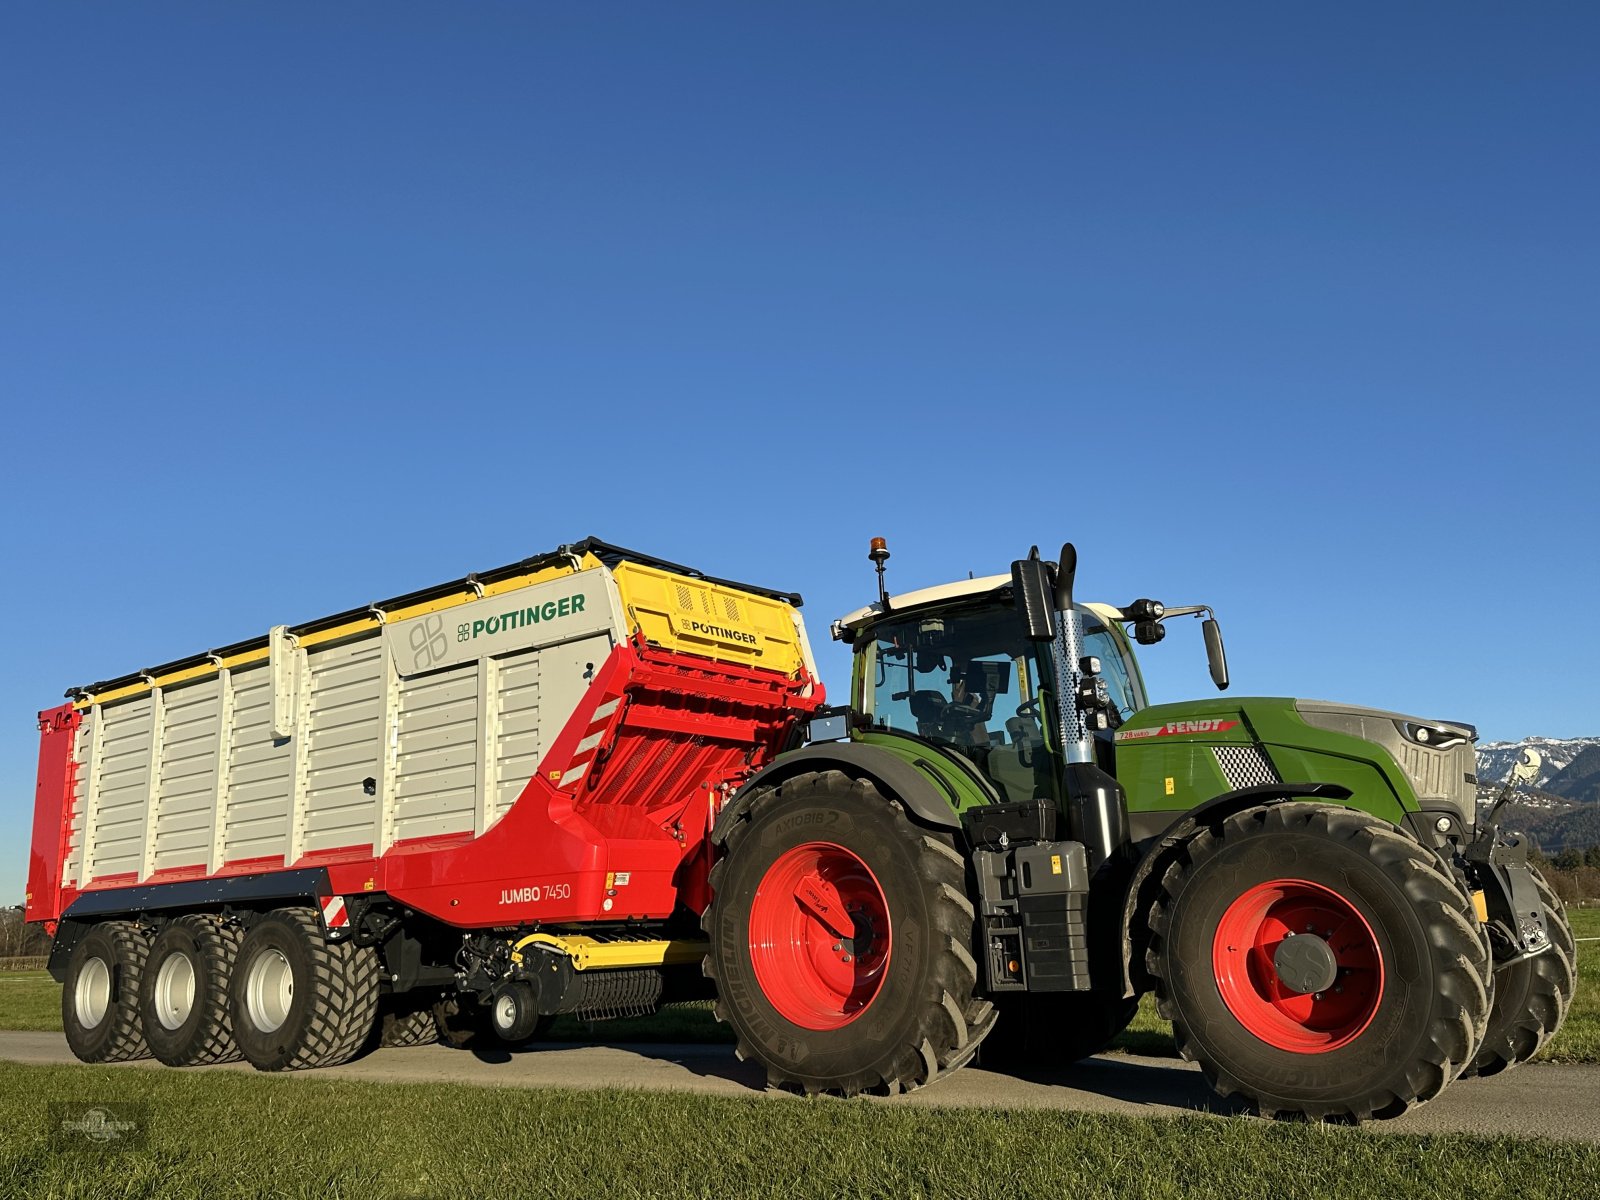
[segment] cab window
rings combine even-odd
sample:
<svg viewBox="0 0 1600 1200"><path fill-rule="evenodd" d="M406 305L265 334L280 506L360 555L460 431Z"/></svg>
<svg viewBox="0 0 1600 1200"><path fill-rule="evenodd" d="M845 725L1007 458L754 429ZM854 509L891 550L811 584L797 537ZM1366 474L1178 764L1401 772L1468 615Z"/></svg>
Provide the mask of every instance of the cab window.
<svg viewBox="0 0 1600 1200"><path fill-rule="evenodd" d="M903 732L947 746L972 762L1008 801L1055 795L1054 776L1040 726L1041 652L1048 663L1048 647L1026 640L1013 607L1008 603L932 612L877 626L865 651L863 705L873 724L883 729Z"/></svg>

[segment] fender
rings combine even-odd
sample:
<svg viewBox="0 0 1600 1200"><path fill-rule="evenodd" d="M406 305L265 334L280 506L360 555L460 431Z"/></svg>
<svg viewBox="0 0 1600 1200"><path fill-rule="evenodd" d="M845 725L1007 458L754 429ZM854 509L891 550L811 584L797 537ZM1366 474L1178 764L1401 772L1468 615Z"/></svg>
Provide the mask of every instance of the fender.
<svg viewBox="0 0 1600 1200"><path fill-rule="evenodd" d="M99 920L168 910L197 911L228 905L263 907L269 902L304 900L317 905L319 898L334 895L326 868L317 867L275 872L262 875L212 878L116 888L81 893L63 914L50 953L47 969L56 982L64 982L67 960L78 939Z"/></svg>
<svg viewBox="0 0 1600 1200"><path fill-rule="evenodd" d="M955 799L937 777L924 773L902 759L876 746L849 742L830 742L809 746L779 758L750 778L719 816L710 835L713 844L719 846L757 794L795 776L813 771L835 769L871 778L882 785L920 820L938 827L960 830L960 821L953 804Z"/></svg>
<svg viewBox="0 0 1600 1200"><path fill-rule="evenodd" d="M1172 848L1214 817L1228 816L1248 808L1300 799L1346 800L1353 794L1349 788L1332 783L1292 784L1281 783L1243 789L1218 796L1181 815L1149 843L1132 874L1124 898L1121 924L1123 997L1130 998L1136 994L1132 982L1133 925L1140 897L1156 866Z"/></svg>

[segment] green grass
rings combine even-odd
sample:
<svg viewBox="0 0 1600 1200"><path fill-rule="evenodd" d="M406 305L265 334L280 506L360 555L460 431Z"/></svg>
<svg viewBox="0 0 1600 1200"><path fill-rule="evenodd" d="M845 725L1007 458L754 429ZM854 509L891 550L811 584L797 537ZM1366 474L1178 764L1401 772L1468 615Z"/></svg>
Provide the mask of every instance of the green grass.
<svg viewBox="0 0 1600 1200"><path fill-rule="evenodd" d="M592 1023L569 1017L558 1018L547 1034L549 1040L568 1042L661 1042L732 1043L732 1032L713 1018L709 1002L673 1006L647 1018ZM1579 945L1579 985L1564 1027L1539 1055L1541 1061L1600 1063L1600 941ZM0 1029L27 1030L60 1030L59 988L44 971L0 974ZM1170 1025L1157 1015L1152 997L1146 995L1130 1027L1112 1044L1115 1051L1154 1056L1169 1056L1175 1054ZM1570 915L1576 937L1600 937L1600 909L1571 910Z"/></svg>
<svg viewBox="0 0 1600 1200"><path fill-rule="evenodd" d="M1572 1004L1562 1028L1538 1056L1539 1061L1552 1061L1594 1063L1600 1062L1600 941L1578 943L1578 983ZM1600 909L1568 909L1575 938L1600 937Z"/></svg>
<svg viewBox="0 0 1600 1200"><path fill-rule="evenodd" d="M1387 1134L1231 1118L1133 1118L1039 1111L947 1110L861 1101L747 1100L615 1090L596 1092L502 1090L440 1084L377 1084L235 1073L0 1064L0 1194L60 1197L259 1196L358 1198L437 1196L772 1197L1070 1196L1087 1198L1250 1197L1345 1200L1351 1195L1577 1198L1600 1193L1600 1146L1529 1139ZM146 1146L113 1152L64 1149L50 1138L46 1104L63 1100L144 1105L148 1118Z"/></svg>
<svg viewBox="0 0 1600 1200"><path fill-rule="evenodd" d="M61 1027L60 999L61 989L44 970L0 973L0 1029L14 1030L59 1031Z"/></svg>

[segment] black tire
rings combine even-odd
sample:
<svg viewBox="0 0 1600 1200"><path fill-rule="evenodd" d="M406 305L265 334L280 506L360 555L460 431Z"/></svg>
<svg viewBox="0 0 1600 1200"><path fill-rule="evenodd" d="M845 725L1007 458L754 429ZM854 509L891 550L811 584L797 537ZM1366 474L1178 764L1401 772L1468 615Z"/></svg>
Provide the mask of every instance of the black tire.
<svg viewBox="0 0 1600 1200"><path fill-rule="evenodd" d="M344 941L328 941L313 909L296 907L275 910L258 921L244 936L230 987L230 1007L234 1036L245 1059L262 1071L294 1070L337 1065L353 1057L368 1039L375 1022L381 972L375 950Z"/></svg>
<svg viewBox="0 0 1600 1200"><path fill-rule="evenodd" d="M485 1007L487 1014L487 1028L490 1034L505 1046L518 1047L532 1040L541 1027L542 1017L537 1008L539 996L533 985L524 981L511 981L499 985Z"/></svg>
<svg viewBox="0 0 1600 1200"><path fill-rule="evenodd" d="M712 900L702 921L711 943L704 969L717 985L716 1016L734 1028L740 1057L764 1064L771 1086L811 1093L894 1093L923 1086L969 1061L995 1022L993 1005L973 996L978 973L971 951L974 910L964 891L965 865L948 836L911 823L899 803L884 796L869 782L832 771L803 775L757 797L727 835L723 856L710 873ZM841 847L871 870L885 900L892 944L881 982L865 1005L838 1028L805 1027L784 1016L763 991L752 956L752 906L766 873L785 854L815 843Z"/></svg>
<svg viewBox="0 0 1600 1200"><path fill-rule="evenodd" d="M1562 1025L1574 993L1576 981L1576 944L1564 906L1537 868L1531 868L1540 898L1544 902L1550 936L1549 948L1532 958L1522 959L1494 973L1493 1002L1484 1039L1464 1076L1492 1076L1533 1058Z"/></svg>
<svg viewBox="0 0 1600 1200"><path fill-rule="evenodd" d="M439 1042L453 1049L466 1049L481 1048L490 1042L491 1035L488 1029L488 1011L470 995L452 995L441 998L433 1005L431 1012L435 1019Z"/></svg>
<svg viewBox="0 0 1600 1200"><path fill-rule="evenodd" d="M1165 873L1151 920L1153 935L1147 958L1162 1016L1172 1022L1179 1052L1200 1065L1217 1092L1249 1102L1264 1115L1347 1122L1392 1117L1437 1095L1472 1058L1488 1016L1487 955L1467 893L1443 872L1435 855L1391 825L1356 810L1294 802L1246 811L1196 835ZM1354 1008L1350 1024L1318 1051L1276 1044L1248 1028L1227 1001L1213 962L1213 950L1234 952L1226 937L1217 942L1219 926L1238 900L1281 882L1310 887L1361 918L1356 935L1382 965L1383 982L1365 985L1368 1009Z"/></svg>
<svg viewBox="0 0 1600 1200"><path fill-rule="evenodd" d="M539 1014L524 1036L516 1036L519 1030L507 1030L511 1037L504 1036L495 1025L492 1009L493 1000L480 1005L469 996L457 997L451 996L438 1001L430 1010L437 1024L438 1040L450 1048L468 1050L515 1049L539 1039L557 1018L549 1014Z"/></svg>
<svg viewBox="0 0 1600 1200"><path fill-rule="evenodd" d="M1047 1070L1066 1067L1105 1051L1138 1012L1138 1000L1092 992L1063 993L1041 993L996 997L997 1023L979 1050L982 1064L1003 1069L1042 1068Z"/></svg>
<svg viewBox="0 0 1600 1200"><path fill-rule="evenodd" d="M97 924L84 934L69 954L61 1003L63 1027L68 1045L76 1057L87 1063L108 1063L138 1060L151 1057L138 1012L141 982L151 943L150 935L132 921L113 920Z"/></svg>
<svg viewBox="0 0 1600 1200"><path fill-rule="evenodd" d="M380 1045L385 1048L410 1048L437 1043L439 1039L439 1032L432 1008L415 1009L383 1012L381 1020Z"/></svg>
<svg viewBox="0 0 1600 1200"><path fill-rule="evenodd" d="M140 1000L140 1018L152 1055L166 1065L179 1067L236 1061L242 1056L234 1038L228 1002L229 984L243 934L239 928L209 915L189 915L173 921L153 940L143 978Z"/></svg>

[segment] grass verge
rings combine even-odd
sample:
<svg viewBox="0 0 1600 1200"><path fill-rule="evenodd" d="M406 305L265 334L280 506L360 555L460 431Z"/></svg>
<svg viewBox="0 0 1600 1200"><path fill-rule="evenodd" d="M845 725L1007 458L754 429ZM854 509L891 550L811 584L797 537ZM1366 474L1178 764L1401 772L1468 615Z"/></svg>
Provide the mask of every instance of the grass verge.
<svg viewBox="0 0 1600 1200"><path fill-rule="evenodd" d="M1538 1056L1539 1061L1600 1063L1600 940L1578 943L1578 981L1574 998L1562 1028ZM1575 937L1600 939L1600 909L1568 909Z"/></svg>
<svg viewBox="0 0 1600 1200"><path fill-rule="evenodd" d="M1034 1111L946 1110L864 1102L746 1100L626 1091L520 1091L437 1084L377 1084L235 1073L0 1064L0 1194L61 1197L254 1196L376 1197L565 1195L570 1196L800 1197L1069 1195L1088 1198L1251 1197L1345 1200L1351 1195L1575 1198L1600 1192L1600 1147L1529 1139L1387 1134L1231 1118L1151 1119ZM60 1102L141 1106L145 1145L117 1150L54 1132L49 1104Z"/></svg>
<svg viewBox="0 0 1600 1200"><path fill-rule="evenodd" d="M30 1031L61 1031L61 989L44 970L6 972L0 976L0 1029Z"/></svg>

